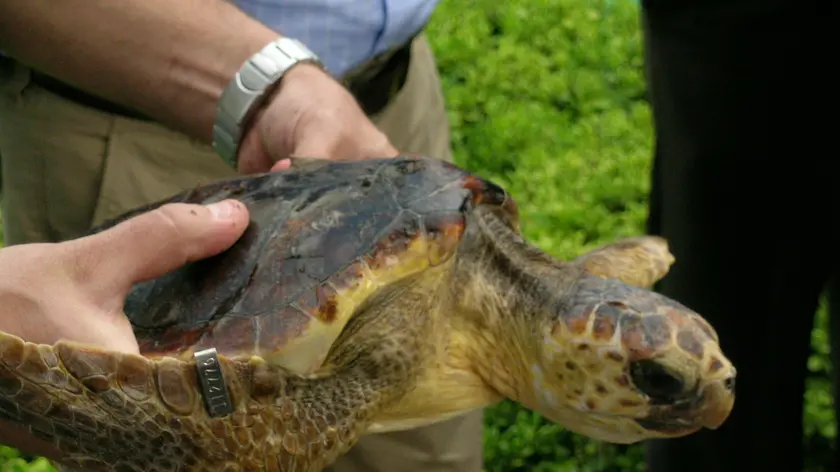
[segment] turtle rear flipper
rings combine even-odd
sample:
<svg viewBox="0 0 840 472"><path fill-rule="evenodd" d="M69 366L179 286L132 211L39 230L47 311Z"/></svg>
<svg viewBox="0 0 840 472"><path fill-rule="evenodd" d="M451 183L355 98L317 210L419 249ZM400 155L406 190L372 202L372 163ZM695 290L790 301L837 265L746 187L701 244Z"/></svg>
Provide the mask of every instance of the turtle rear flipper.
<svg viewBox="0 0 840 472"><path fill-rule="evenodd" d="M577 258L572 262L582 267L590 274L605 277L618 279L628 284L644 288L648 288L652 286L666 275L675 260L668 247L667 241L661 237L653 236L643 236L639 237L622 239L595 249Z"/></svg>

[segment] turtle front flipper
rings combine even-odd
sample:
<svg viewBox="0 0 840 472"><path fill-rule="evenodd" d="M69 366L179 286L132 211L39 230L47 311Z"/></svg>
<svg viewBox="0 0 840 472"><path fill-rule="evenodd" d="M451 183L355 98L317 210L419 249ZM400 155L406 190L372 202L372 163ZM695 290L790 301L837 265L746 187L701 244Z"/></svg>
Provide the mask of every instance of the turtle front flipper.
<svg viewBox="0 0 840 472"><path fill-rule="evenodd" d="M35 437L55 446L63 455L54 459L65 466L79 470L139 470L158 471L179 469L182 462L189 471L211 458L224 459L225 437L212 435L212 422L202 408L199 388L194 369L195 365L170 358L154 360L61 341L52 346L28 343L15 336L0 332L0 418L27 430ZM215 426L225 430L233 426L231 418L218 421Z"/></svg>
<svg viewBox="0 0 840 472"><path fill-rule="evenodd" d="M294 472L315 472L323 469L354 445L378 414L410 390L422 361L422 352L435 346L428 332L430 323L420 307L427 307L436 299L423 289L433 289L422 281L415 286L397 283L374 296L359 310L329 354L326 367L310 376L299 376L257 357L227 358L219 355L216 365L228 394L229 414L211 417L205 404L218 393L201 382L195 360L186 361L168 357L154 359L61 341L51 346L28 343L15 336L0 332L0 419L30 431L32 435L57 447L63 455L57 462L76 470L93 471L135 470L145 472L255 470Z"/></svg>
<svg viewBox="0 0 840 472"><path fill-rule="evenodd" d="M597 248L575 259L573 263L581 266L590 274L599 276L618 279L628 284L644 288L649 288L666 275L675 259L668 249L667 240L657 236L644 236L640 237L623 239Z"/></svg>

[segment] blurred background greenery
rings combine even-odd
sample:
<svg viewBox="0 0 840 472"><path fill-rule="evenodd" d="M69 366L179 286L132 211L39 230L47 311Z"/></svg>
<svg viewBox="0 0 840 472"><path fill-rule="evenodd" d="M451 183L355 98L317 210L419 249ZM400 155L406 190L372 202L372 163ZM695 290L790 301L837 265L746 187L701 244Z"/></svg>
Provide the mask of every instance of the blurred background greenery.
<svg viewBox="0 0 840 472"><path fill-rule="evenodd" d="M596 245L621 237L644 232L652 139L650 109L646 101L637 3L632 0L466 0L443 0L427 33L436 53L448 103L457 163L505 186L519 201L525 234L540 247L561 258L569 258ZM489 409L485 425L486 472L534 471L549 472L644 471L640 446L624 447L595 442L573 434L510 402ZM804 403L807 471L823 471L819 464L829 463L836 436L830 385L825 307L817 313L817 326L812 336L813 352L808 365L811 374ZM0 472L52 470L44 460L21 457L15 450L0 447Z"/></svg>

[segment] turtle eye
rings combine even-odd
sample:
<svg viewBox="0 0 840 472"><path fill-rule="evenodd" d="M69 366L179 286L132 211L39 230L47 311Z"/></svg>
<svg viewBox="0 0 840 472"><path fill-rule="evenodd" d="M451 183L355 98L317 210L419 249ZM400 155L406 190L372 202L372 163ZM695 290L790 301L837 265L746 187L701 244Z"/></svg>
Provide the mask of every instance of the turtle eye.
<svg viewBox="0 0 840 472"><path fill-rule="evenodd" d="M658 403L668 403L673 401L684 392L685 386L683 380L670 372L661 364L652 360L640 360L631 363L630 368L630 374L633 384L642 392L650 397L653 402Z"/></svg>

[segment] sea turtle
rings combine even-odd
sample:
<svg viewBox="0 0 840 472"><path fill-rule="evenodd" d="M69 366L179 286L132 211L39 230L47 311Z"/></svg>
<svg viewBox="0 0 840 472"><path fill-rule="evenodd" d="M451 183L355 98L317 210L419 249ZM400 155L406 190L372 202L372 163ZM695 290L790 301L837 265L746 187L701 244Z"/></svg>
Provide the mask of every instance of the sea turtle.
<svg viewBox="0 0 840 472"><path fill-rule="evenodd" d="M417 155L353 162L295 159L290 170L211 183L127 214L95 231L167 202L208 203L233 196L249 207L252 221L244 236L228 251L135 287L125 305L144 356L127 355L63 341L49 347L0 333L0 416L59 446L65 463L87 471L317 471L334 461L364 434L417 427L510 398L579 434L615 443L681 436L723 424L733 406L735 369L722 352L714 329L691 309L648 289L674 262L665 241L656 237L629 238L606 245L564 263L523 240L515 202L502 188L452 164ZM205 384L206 362L218 362L224 384ZM219 357L201 357L214 347Z"/></svg>

